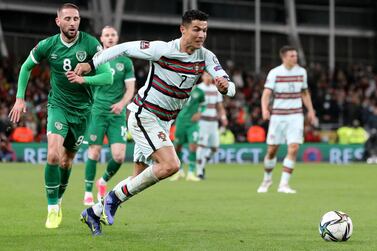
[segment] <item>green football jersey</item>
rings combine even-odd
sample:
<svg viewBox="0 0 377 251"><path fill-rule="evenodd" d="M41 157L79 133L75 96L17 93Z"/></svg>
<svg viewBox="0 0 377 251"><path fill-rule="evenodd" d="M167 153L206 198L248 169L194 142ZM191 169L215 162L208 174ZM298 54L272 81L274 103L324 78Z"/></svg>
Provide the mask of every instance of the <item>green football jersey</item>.
<svg viewBox="0 0 377 251"><path fill-rule="evenodd" d="M192 122L192 117L195 113L200 112L203 107L204 109L203 103L204 105L205 99L205 94L203 90L197 87L191 92L189 101L188 101L180 112L179 112L176 123L177 126L185 126L198 122Z"/></svg>
<svg viewBox="0 0 377 251"><path fill-rule="evenodd" d="M99 86L95 88L94 101L92 111L96 113L111 113L111 105L112 105L120 101L123 97L126 90L125 80L131 80L135 78L133 64L131 59L127 57L123 56L124 57L119 57L110 61L110 65L111 71L113 75L114 80L112 85ZM123 113L126 112L124 108Z"/></svg>
<svg viewBox="0 0 377 251"><path fill-rule="evenodd" d="M74 70L78 63L89 61L102 47L96 38L84 32L79 32L76 40L68 44L62 40L61 35L59 34L49 37L41 41L35 46L31 52L31 58L36 64L46 59L50 67L50 79L51 89L48 98L48 104L60 107L64 109L71 114L76 115L80 115L85 111L91 108L93 101L93 95L92 86L85 84L77 84L69 82L65 74L69 71ZM88 75L94 75L94 73Z"/></svg>

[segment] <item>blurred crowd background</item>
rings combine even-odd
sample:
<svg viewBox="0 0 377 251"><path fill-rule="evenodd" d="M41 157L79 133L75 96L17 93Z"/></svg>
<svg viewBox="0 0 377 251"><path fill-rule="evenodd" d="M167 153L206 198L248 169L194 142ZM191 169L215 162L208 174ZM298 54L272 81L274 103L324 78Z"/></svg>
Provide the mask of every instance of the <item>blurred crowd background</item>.
<svg viewBox="0 0 377 251"><path fill-rule="evenodd" d="M320 64L312 64L307 67L308 75L308 82L313 102L319 121L318 125L310 125L306 123L305 130L305 142L352 143L365 143L368 134L373 133L373 129L377 129L377 89L376 84L377 76L372 67L367 65L352 65L344 69L336 69L332 75ZM4 59L0 64L0 97L2 101L0 109L0 132L2 136L9 137L11 141L26 142L41 142L46 141L46 122L47 112L46 107L49 89L49 67L44 64L38 65L32 72L26 94L27 112L18 125L13 125L9 122L8 114L15 100L15 95L17 91L17 79L20 65ZM234 136L235 142L242 142L253 141L248 139L248 130L253 126L259 126L267 130L268 122L262 120L260 102L267 72L256 74L237 67L231 60L222 63L236 85L238 91L235 98L225 98L224 102L229 122L227 127ZM345 128L362 128L365 133L365 137L355 142L350 142L343 138L340 129ZM148 71L148 65L136 60L135 67L138 88L144 84ZM352 140L351 136L347 135L348 140Z"/></svg>

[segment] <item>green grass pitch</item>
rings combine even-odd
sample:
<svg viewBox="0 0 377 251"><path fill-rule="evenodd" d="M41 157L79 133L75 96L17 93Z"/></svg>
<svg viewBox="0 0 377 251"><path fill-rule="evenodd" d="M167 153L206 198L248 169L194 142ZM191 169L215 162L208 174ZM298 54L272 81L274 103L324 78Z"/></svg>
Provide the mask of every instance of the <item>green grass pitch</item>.
<svg viewBox="0 0 377 251"><path fill-rule="evenodd" d="M377 250L377 167L373 165L353 164L341 166L325 164L298 164L291 182L292 187L298 190L298 194L292 195L276 193L281 169L275 170L273 187L268 194L257 194L256 190L262 178L262 165L229 165L221 164L207 166L208 179L204 182L194 183L183 180L176 182L164 181L134 197L119 208L114 226L103 226L103 236L93 238L86 226L79 221L79 214L85 208L82 204L84 189L83 179L84 165L74 165L70 183L63 202L63 221L59 229L47 230L44 226L47 208L44 189L43 166L28 164L0 164L0 250L191 250ZM318 224L321 216L329 210L342 210L351 216L354 226L354 234L348 242L340 243L331 243L323 241L318 234ZM110 183L111 188L117 182L131 173L132 163L126 163ZM97 177L105 169L102 164L97 170Z"/></svg>

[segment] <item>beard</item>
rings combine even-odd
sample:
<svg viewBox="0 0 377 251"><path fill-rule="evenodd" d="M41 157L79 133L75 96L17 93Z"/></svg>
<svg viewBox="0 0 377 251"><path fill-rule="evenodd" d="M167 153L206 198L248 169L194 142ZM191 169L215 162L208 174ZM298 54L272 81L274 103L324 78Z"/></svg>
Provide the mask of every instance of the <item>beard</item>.
<svg viewBox="0 0 377 251"><path fill-rule="evenodd" d="M74 32L67 30L68 31L61 30L64 35L66 38L71 39L75 38L77 34L77 30L74 31Z"/></svg>

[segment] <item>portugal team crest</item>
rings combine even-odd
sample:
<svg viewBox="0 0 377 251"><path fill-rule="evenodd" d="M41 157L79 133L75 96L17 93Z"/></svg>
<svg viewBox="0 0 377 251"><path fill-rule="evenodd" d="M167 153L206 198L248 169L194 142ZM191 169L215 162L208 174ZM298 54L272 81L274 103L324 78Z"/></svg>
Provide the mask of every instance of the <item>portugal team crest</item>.
<svg viewBox="0 0 377 251"><path fill-rule="evenodd" d="M199 68L199 63L195 63L194 70L195 70L195 74L198 74L199 72L200 66Z"/></svg>
<svg viewBox="0 0 377 251"><path fill-rule="evenodd" d="M61 130L63 126L61 122L55 122L55 124L54 125L57 130Z"/></svg>
<svg viewBox="0 0 377 251"><path fill-rule="evenodd" d="M79 62L82 62L86 59L87 55L86 51L77 51L76 53L76 57Z"/></svg>
<svg viewBox="0 0 377 251"><path fill-rule="evenodd" d="M119 71L123 71L124 69L124 64L121 63L117 63L116 65L116 69Z"/></svg>
<svg viewBox="0 0 377 251"><path fill-rule="evenodd" d="M95 141L97 139L97 135L92 135L94 134L90 135L90 139L91 141Z"/></svg>
<svg viewBox="0 0 377 251"><path fill-rule="evenodd" d="M158 136L158 139L159 137L162 141L166 141L167 139L166 140L167 136L163 131L160 131L157 136Z"/></svg>

